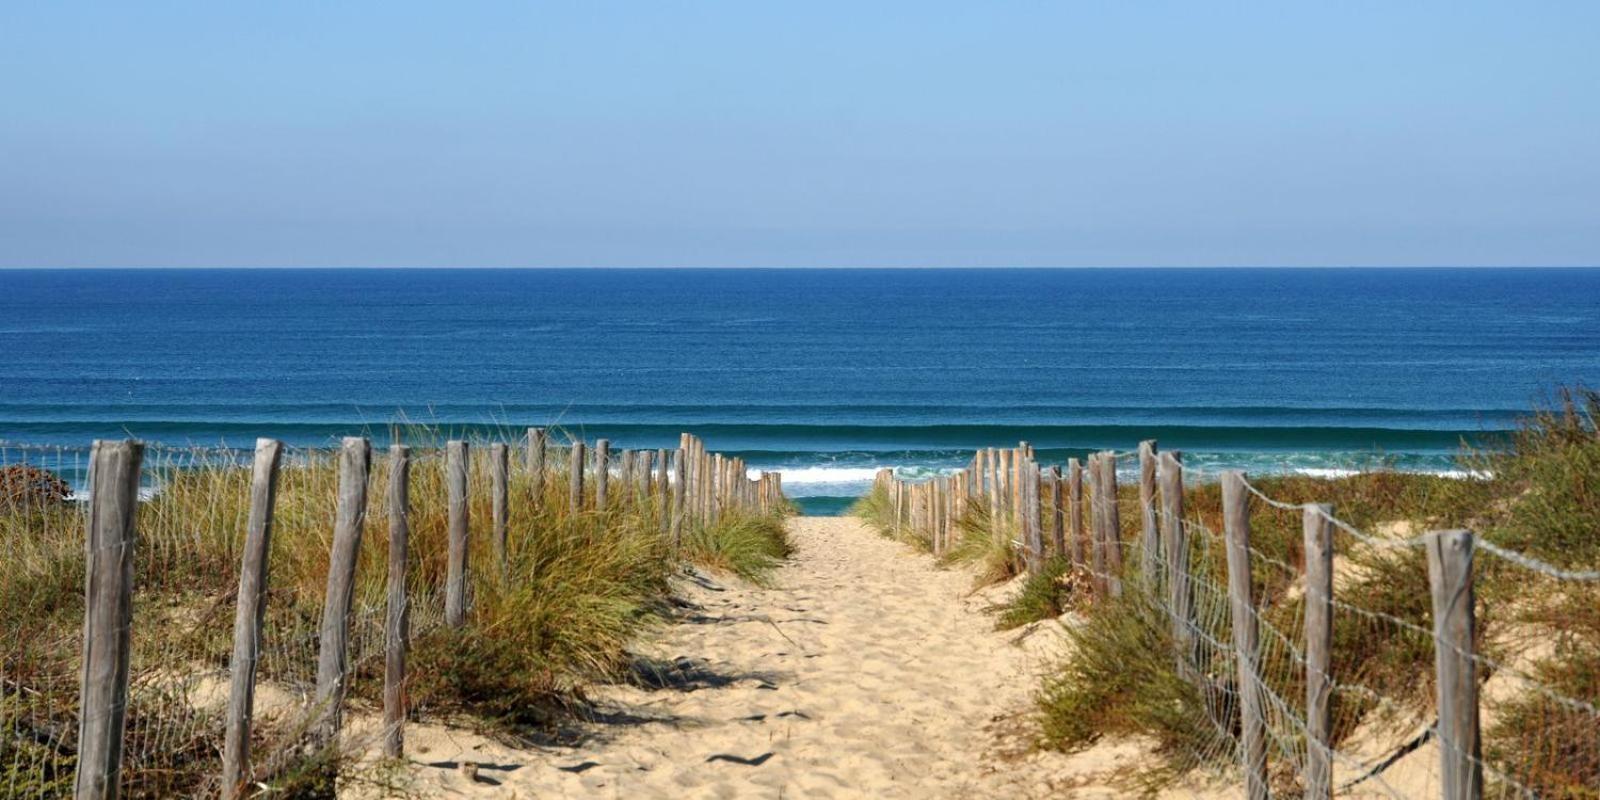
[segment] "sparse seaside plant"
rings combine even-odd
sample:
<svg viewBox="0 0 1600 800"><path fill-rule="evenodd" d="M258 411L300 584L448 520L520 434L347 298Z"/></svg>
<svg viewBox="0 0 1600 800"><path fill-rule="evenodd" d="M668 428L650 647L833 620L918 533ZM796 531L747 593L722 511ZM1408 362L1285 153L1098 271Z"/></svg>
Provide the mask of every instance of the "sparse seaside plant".
<svg viewBox="0 0 1600 800"><path fill-rule="evenodd" d="M408 588L412 630L408 692L412 716L500 730L561 724L583 701L584 685L619 678L627 670L629 645L660 616L674 575L690 563L760 581L789 553L780 514L726 513L714 524L690 527L680 549L663 533L661 501L612 481L612 509L569 510L564 462L552 456L546 482L537 488L519 463L509 473L509 532L503 562L490 534L492 507L486 459L475 458L469 487L471 612L464 627L452 630L439 624L448 546L443 458L419 445L411 468ZM250 468L235 452L151 450L145 461L153 492L137 511L135 619L123 793L127 797L190 796L215 792L241 546L249 496ZM83 509L77 502L0 502L0 797L52 797L69 790L73 779L83 600ZM270 554L269 590L258 675L255 763L274 796L324 796L329 754L301 751L303 699L315 680L318 630L327 582L328 550L338 478L335 461L326 450L293 450L280 468ZM382 684L387 542L387 458L375 451L351 615L351 716L374 715ZM336 763L345 780L374 765L346 758ZM407 429L409 442L443 440L439 430ZM26 485L54 485L35 476Z"/></svg>
<svg viewBox="0 0 1600 800"><path fill-rule="evenodd" d="M1377 539L1406 540L1428 529L1469 527L1487 542L1572 570L1600 569L1600 395L1589 391L1563 392L1556 405L1529 418L1511 439L1498 446L1465 449L1459 460L1467 479L1379 471L1328 479L1286 476L1253 480L1264 493L1285 503L1332 502L1337 515ZM1545 797L1587 797L1600 782L1600 742L1594 710L1600 699L1600 582L1567 581L1485 553L1476 560L1479 679L1494 682L1503 665L1505 689L1485 694L1484 752L1506 778ZM1118 600L1074 603L1081 620L1067 628L1070 651L1038 696L1044 746L1073 752L1112 734L1154 738L1161 760L1132 779L1146 789L1197 770L1226 770L1233 762L1233 709L1183 687L1221 680L1219 697L1227 694L1228 669L1213 668L1203 647L1195 663L1204 680L1176 681L1178 660L1165 609L1138 590ZM1333 697L1334 746L1366 729L1432 715L1434 650L1427 572L1420 549L1376 546L1336 531L1335 593L1346 600L1335 613L1332 675L1362 692L1336 692ZM1292 633L1303 614L1301 515L1252 503L1253 599L1264 624ZM1220 492L1213 483L1186 492L1191 565L1197 584L1226 587ZM1304 697L1303 670L1266 637L1261 672L1268 688L1280 698ZM1213 641L1228 642L1231 634L1224 602L1199 592L1196 623ZM1123 487L1123 541L1137 541L1136 497ZM1290 786L1295 776L1283 772L1273 780Z"/></svg>
<svg viewBox="0 0 1600 800"><path fill-rule="evenodd" d="M976 567L975 582L979 587L1002 582L1017 574L1018 563L1010 544L1015 535L1011 525L996 519L980 504L969 504L964 513L954 520L954 534L948 550L939 558L942 564L970 564ZM926 535L896 521L894 502L888 490L880 485L876 485L848 510L880 535L905 542L926 552L933 552L933 543Z"/></svg>

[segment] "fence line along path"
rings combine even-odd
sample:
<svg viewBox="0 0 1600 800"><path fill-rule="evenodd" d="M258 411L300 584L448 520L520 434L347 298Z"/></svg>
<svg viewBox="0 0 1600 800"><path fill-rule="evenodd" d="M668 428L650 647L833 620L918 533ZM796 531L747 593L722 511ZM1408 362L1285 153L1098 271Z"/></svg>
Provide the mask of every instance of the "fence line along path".
<svg viewBox="0 0 1600 800"><path fill-rule="evenodd" d="M337 450L295 449L261 438L253 451L147 448L137 441L96 441L86 461L73 449L6 446L0 456L5 479L0 507L0 559L60 576L61 592L82 591L83 623L75 642L40 639L37 618L14 606L0 624L0 797L73 795L78 798L195 795L244 796L269 783L333 781L340 753L406 756L408 651L414 639L438 628L471 626L474 576L484 570L504 577L508 551L522 532L511 523L557 525L564 516L587 515L601 525L641 524L661 535L661 551L672 556L685 533L732 513L776 513L785 507L779 473L750 478L744 460L708 452L701 440L685 433L677 450L611 451L608 442L557 441L545 429L533 428L517 441L448 441L439 449L397 443L376 457L367 438L345 438ZM325 575L318 625L279 605L306 575ZM379 724L355 729L346 724L354 683L375 682ZM228 596L197 603L186 575L196 572L233 588ZM446 553L417 552L414 531L446 529ZM295 532L295 547L321 540L326 550L285 549L278 540L285 529ZM34 589L0 585L10 603L33 597ZM183 507L143 501L166 494L188 498ZM418 516L418 508L442 509L441 520ZM79 495L55 475L83 480Z"/></svg>
<svg viewBox="0 0 1600 800"><path fill-rule="evenodd" d="M1208 720L1196 720L1208 743L1183 756L1250 799L1292 793L1309 799L1348 796L1475 798L1540 796L1519 778L1562 756L1557 747L1600 747L1600 737L1574 731L1600 731L1600 711L1592 697L1574 696L1538 671L1485 654L1475 619L1475 559L1488 554L1502 568L1521 571L1524 586L1545 596L1583 596L1600 585L1600 572L1562 569L1522 553L1505 550L1467 530L1437 530L1406 538L1366 532L1337 516L1329 503L1283 503L1258 490L1243 472L1186 470L1180 452L1160 450L1152 439L1127 452L1104 451L1060 465L1040 465L1029 444L977 450L966 466L945 475L911 481L881 469L874 484L891 510L890 532L924 542L936 557L950 554L972 530L987 529L997 547L1011 551L1016 569L1037 575L1050 558L1089 578L1093 602L1109 602L1130 591L1170 621L1169 639L1176 668L1205 704ZM1402 619L1341 588L1340 565L1350 556L1414 558L1416 571L1426 571L1430 622ZM1532 743L1489 755L1483 748L1482 686L1489 677L1510 697L1537 697L1568 744ZM1374 641L1434 655L1405 685L1383 679L1338 649ZM1190 512L1187 496L1220 483L1220 531ZM1275 532L1294 525L1299 540L1279 541L1295 564L1254 541L1271 514ZM1599 773L1569 788L1582 797L1600 792ZM1432 684L1432 703L1418 703L1406 687ZM1137 491L1119 492L1119 474L1136 477Z"/></svg>

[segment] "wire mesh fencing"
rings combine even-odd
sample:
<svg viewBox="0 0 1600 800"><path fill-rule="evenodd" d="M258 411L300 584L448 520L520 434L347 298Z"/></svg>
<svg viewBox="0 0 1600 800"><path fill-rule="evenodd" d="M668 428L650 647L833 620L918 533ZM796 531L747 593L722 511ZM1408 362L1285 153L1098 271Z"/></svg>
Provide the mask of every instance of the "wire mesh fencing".
<svg viewBox="0 0 1600 800"><path fill-rule="evenodd" d="M782 487L776 474L749 479L742 461L711 454L686 435L687 448L599 459L578 441L558 443L539 430L515 441L480 441L447 448L432 440L374 455L365 439L350 439L340 448L283 448L270 463L270 491L260 492L263 461L248 449L118 446L133 472L128 507L117 509L100 449L0 445L0 797L66 797L86 780L115 781L126 797L235 796L261 791L287 796L327 795L338 782L382 780L383 771L358 769L382 751L398 755L402 720L427 716L438 690L413 691L454 679L421 672L449 662L448 595L457 590L468 608L483 600L495 613L514 614L528 576L592 578L600 565L630 579L659 583L674 555L673 536L705 514L779 507ZM240 581L253 531L263 535L262 582ZM114 585L128 596L102 616L102 589ZM241 652L250 671L241 715L238 702ZM126 538L103 519L107 512L126 512ZM257 617L241 612L241 591L255 592ZM228 757L239 761L231 780L224 779ZM423 660L406 671L407 651Z"/></svg>
<svg viewBox="0 0 1600 800"><path fill-rule="evenodd" d="M1034 571L1049 558L1071 559L1080 610L1089 615L1116 615L1142 629L1135 637L1108 623L1083 628L1164 652L1161 670L1139 665L1136 710L1145 733L1154 730L1161 781L1203 794L1298 795L1309 797L1595 797L1600 793L1600 571L1583 564L1555 564L1467 531L1415 531L1400 523L1363 530L1323 503L1277 500L1237 473L1185 469L1177 453L1159 454L1152 441L1132 452L1105 451L1043 472L1025 443L1008 451L983 450L954 479L915 486L886 473L879 482L897 499L893 524L934 543L946 537L940 526L961 526L964 508L1018 550L1015 567ZM943 507L951 485L958 493L954 523L925 510ZM1059 541L1028 533L1058 521L1065 530ZM1050 484L1069 480L1071 488L1058 494ZM1078 638L1080 648L1107 647Z"/></svg>

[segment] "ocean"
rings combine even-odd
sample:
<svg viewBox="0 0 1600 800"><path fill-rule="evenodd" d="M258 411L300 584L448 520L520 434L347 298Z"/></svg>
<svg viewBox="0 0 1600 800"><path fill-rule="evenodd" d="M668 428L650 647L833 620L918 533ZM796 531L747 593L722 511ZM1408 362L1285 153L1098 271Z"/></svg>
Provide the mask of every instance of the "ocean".
<svg viewBox="0 0 1600 800"><path fill-rule="evenodd" d="M1600 385L1600 269L1071 269L1067 270L0 270L0 441L85 447L91 439L131 435L166 444L247 447L264 434L307 446L366 431L382 443L394 422L431 423L464 433L553 425L621 447L671 447L682 429L695 432L714 450L743 455L755 469L783 469L785 488L813 513L835 513L864 490L880 466L920 475L961 465L976 447L1031 442L1046 463L1152 438L1198 465L1326 475L1375 467L1451 473L1461 443L1493 441L1561 385Z"/></svg>

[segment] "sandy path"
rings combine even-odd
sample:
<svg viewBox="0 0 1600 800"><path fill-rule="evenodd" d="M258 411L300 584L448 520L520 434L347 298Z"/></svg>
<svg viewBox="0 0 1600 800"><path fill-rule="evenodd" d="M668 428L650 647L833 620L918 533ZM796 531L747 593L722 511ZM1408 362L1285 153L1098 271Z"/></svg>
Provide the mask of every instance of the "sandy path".
<svg viewBox="0 0 1600 800"><path fill-rule="evenodd" d="M594 738L576 747L516 749L458 731L417 726L407 736L415 763L486 763L473 781L456 769L418 767L422 791L517 797L1021 797L1049 795L1083 781L1060 756L1021 753L1026 730L1020 723L1052 637L1044 631L1015 646L1016 633L996 633L982 608L989 600L968 596L972 578L964 571L935 569L928 557L872 534L853 518L797 518L790 526L797 552L766 590L719 578L685 588L687 616L645 646L645 654L668 665L662 688L602 687L595 695L613 721L597 723Z"/></svg>

